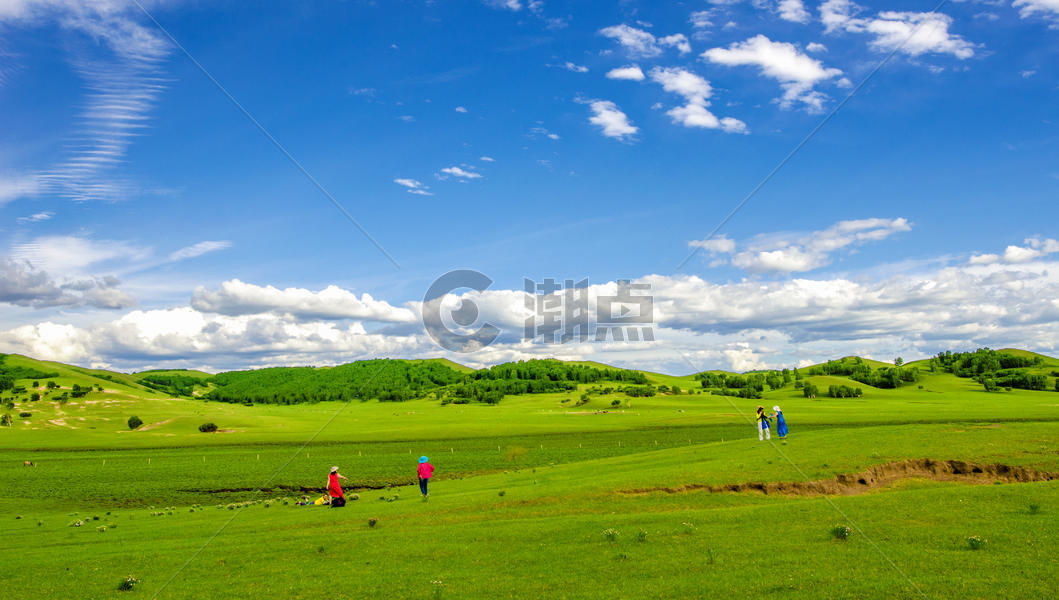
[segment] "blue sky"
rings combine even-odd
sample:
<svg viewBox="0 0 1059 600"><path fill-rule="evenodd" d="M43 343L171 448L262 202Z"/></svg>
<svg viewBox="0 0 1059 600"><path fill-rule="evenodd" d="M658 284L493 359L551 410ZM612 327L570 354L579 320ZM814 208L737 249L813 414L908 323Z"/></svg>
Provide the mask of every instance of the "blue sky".
<svg viewBox="0 0 1059 600"><path fill-rule="evenodd" d="M1059 7L1054 0L950 2L937 11L921 2L571 2L545 1L238 3L144 2L143 7L395 258L398 268L358 230L135 4L123 1L1 0L0 22L0 351L127 369L171 365L216 369L277 364L323 364L374 356L441 356L475 364L539 356L593 359L687 373L698 368L783 366L852 352L883 359L989 344L1055 352L1059 321L1056 222L1059 215ZM481 318L519 332L522 278L587 278L604 294L618 278L652 282L659 338L654 344L540 344L509 337L472 354L445 353L418 326L419 303L433 279L454 268L477 269L494 280L489 292L471 296L481 307ZM892 51L893 57L711 241L706 234Z"/></svg>

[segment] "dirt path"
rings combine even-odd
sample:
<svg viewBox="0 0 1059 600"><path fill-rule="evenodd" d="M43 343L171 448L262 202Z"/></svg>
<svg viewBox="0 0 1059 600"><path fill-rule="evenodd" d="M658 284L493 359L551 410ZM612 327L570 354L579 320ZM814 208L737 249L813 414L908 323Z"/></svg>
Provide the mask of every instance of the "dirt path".
<svg viewBox="0 0 1059 600"><path fill-rule="evenodd" d="M1035 470L1031 468L999 464L983 464L954 460L911 459L903 461L886 463L856 474L841 474L831 479L806 482L753 482L716 485L700 484L689 484L681 486L625 490L619 493L630 495L641 495L655 492L678 493L705 491L712 493L729 493L752 492L783 495L855 495L886 487L905 479L926 479L938 481L955 481L972 484L1015 483L1059 480L1059 474Z"/></svg>

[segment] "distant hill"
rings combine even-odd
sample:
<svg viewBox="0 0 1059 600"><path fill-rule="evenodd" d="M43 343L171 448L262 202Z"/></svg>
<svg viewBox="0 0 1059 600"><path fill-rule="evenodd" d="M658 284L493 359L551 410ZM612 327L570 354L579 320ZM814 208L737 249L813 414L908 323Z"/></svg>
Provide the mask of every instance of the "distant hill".
<svg viewBox="0 0 1059 600"><path fill-rule="evenodd" d="M450 402L498 402L506 395L574 391L581 385L605 382L613 389L642 393L628 386L654 386L662 393L711 390L717 393L750 393L749 387L757 388L754 398L763 392L793 388L799 379L828 376L816 383L893 387L915 383L922 377L934 377L949 373L984 386L990 391L1018 388L1033 390L1054 389L1059 359L1025 350L1007 348L997 351L981 349L974 352L948 353L958 361L947 365L937 357L908 362L898 369L890 363L851 356L797 369L797 378L793 369L784 376L780 370L753 371L740 374L716 369L682 377L634 369L621 369L595 361L566 361L539 359L509 363L476 370L444 358L411 360L397 359L373 359L329 367L279 367L212 374L191 369L156 369L130 373L80 367L13 354L0 355L0 392L32 394L33 383L58 393L83 388L143 398L199 398L235 403L296 403L332 400L369 400L398 401L428 397ZM966 361L978 361L983 354L1000 358L977 367Z"/></svg>

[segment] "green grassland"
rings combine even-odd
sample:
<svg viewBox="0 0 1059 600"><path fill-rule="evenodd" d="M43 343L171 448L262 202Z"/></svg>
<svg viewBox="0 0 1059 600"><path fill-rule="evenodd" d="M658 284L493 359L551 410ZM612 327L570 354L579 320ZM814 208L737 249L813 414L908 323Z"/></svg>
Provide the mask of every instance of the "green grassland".
<svg viewBox="0 0 1059 600"><path fill-rule="evenodd" d="M0 553L9 559L0 579L4 597L313 598L319 596L417 598L662 598L787 596L801 598L1050 598L1059 579L1059 479L1023 483L985 476L941 478L918 472L880 486L829 495L717 490L727 484L821 481L908 459L958 460L1026 468L1041 475L1059 474L1059 398L1052 375L1059 362L1046 356L1033 372L1050 377L1048 391L1014 390L989 393L973 379L929 371L929 362L916 360L920 381L894 389L869 388L840 375L804 377L824 391L830 384L864 387L861 398L806 397L791 385L765 390L760 400L708 394L694 378L645 373L650 384L681 387L681 393L631 398L614 390L574 405L595 384L578 384L576 390L504 397L500 404L442 404L435 395L401 402L365 401L243 405L167 396L139 383L144 374L121 374L8 356L4 365L55 373L59 388L38 402L17 394L12 426L0 428ZM332 463L350 478L346 495L360 494L343 509L296 506L302 495L319 496ZM790 439L760 444L749 419L757 405L782 407L792 431ZM426 453L438 469L429 501L421 501L414 483L415 458ZM63 403L54 397L76 385L93 390ZM126 574L141 580L131 593L116 589ZM844 542L828 532L844 524L854 531ZM161 374L211 379L205 372L155 372ZM132 432L125 421L134 414L145 424ZM203 422L215 422L220 432L199 433ZM987 541L978 551L966 541L973 535Z"/></svg>

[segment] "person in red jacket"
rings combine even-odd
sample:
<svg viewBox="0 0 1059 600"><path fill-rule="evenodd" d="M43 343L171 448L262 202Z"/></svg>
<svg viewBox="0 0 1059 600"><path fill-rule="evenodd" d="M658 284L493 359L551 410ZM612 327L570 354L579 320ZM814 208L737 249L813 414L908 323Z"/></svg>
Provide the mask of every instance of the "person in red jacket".
<svg viewBox="0 0 1059 600"><path fill-rule="evenodd" d="M339 467L334 465L329 472L327 490L331 500L330 507L343 507L346 503L343 491L339 482L339 478L348 482L348 479L338 473Z"/></svg>
<svg viewBox="0 0 1059 600"><path fill-rule="evenodd" d="M428 483L434 471L434 467L428 461L428 457L424 456L420 456L417 471L421 492L424 499L428 496Z"/></svg>

